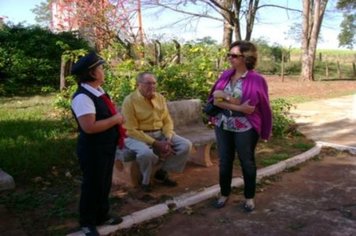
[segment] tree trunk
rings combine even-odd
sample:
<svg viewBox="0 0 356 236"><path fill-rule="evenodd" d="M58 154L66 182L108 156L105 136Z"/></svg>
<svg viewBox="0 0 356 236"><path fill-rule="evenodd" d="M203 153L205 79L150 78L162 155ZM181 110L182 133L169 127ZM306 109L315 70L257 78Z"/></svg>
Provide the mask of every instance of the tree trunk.
<svg viewBox="0 0 356 236"><path fill-rule="evenodd" d="M303 13L302 46L302 62L301 79L310 81L314 80L314 76L313 71L316 53L317 44L320 30L325 10L328 0L303 0Z"/></svg>
<svg viewBox="0 0 356 236"><path fill-rule="evenodd" d="M221 2L223 9L221 9L221 13L224 19L223 30L223 47L228 48L232 42L232 38L234 26L234 21L232 11L232 1L230 0L225 0Z"/></svg>
<svg viewBox="0 0 356 236"><path fill-rule="evenodd" d="M241 34L240 20L239 17L241 13L241 8L242 0L235 0L233 1L234 15L234 24L235 40L237 41L242 39Z"/></svg>
<svg viewBox="0 0 356 236"><path fill-rule="evenodd" d="M250 41L251 39L256 13L259 4L259 0L250 0L249 3L248 11L246 15L246 35L245 40Z"/></svg>
<svg viewBox="0 0 356 236"><path fill-rule="evenodd" d="M223 47L228 48L229 48L229 47L232 42L233 29L230 23L228 23L225 19L223 26Z"/></svg>

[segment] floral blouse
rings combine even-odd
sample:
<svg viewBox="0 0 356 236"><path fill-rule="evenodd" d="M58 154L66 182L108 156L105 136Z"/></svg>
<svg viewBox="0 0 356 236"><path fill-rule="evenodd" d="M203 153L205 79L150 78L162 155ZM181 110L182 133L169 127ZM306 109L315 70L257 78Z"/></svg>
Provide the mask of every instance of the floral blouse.
<svg viewBox="0 0 356 236"><path fill-rule="evenodd" d="M252 126L245 116L227 116L223 113L219 113L215 118L215 122L214 122L216 126L221 127L221 125L224 130L235 132L244 132L252 128ZM241 98L242 96L242 90L243 78L239 78L241 79L238 79L234 87L233 88L231 82L228 83L224 89L224 92L229 94L232 97L237 98Z"/></svg>

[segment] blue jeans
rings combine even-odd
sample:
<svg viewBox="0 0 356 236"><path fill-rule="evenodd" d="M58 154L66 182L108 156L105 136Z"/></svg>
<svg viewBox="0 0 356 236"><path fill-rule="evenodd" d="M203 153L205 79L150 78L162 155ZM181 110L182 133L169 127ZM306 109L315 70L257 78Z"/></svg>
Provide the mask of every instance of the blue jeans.
<svg viewBox="0 0 356 236"><path fill-rule="evenodd" d="M125 139L125 146L129 149L136 153L136 160L139 166L142 177L142 184L146 185L150 183L150 178L153 170L153 166L158 163L159 157L153 151L151 146L145 143L135 139L129 137ZM162 169L169 172L173 171L178 172L182 172L184 168L190 152L192 145L190 141L182 137L177 135L173 135L171 140L173 144L173 148L175 152L175 155L172 155L164 161ZM146 133L157 140L162 140L165 138L161 131L157 131L152 134Z"/></svg>
<svg viewBox="0 0 356 236"><path fill-rule="evenodd" d="M255 154L255 150L259 136L257 132L253 128L245 132L233 132L224 130L222 127L215 127L215 132L217 140L217 144L219 157L219 180L221 195L225 196L229 196L231 192L231 185L233 169L233 162L235 158L235 152L237 152L240 162L242 170L244 182L244 194L245 198L253 198L255 194L256 184L256 173Z"/></svg>

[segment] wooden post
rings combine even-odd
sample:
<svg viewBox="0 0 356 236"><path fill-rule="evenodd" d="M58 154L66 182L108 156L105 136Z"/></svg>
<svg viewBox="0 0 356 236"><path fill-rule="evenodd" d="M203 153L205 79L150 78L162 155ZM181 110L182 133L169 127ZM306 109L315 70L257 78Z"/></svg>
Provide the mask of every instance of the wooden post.
<svg viewBox="0 0 356 236"><path fill-rule="evenodd" d="M285 62L284 61L285 57L285 53L283 50L282 52L281 67L281 79L283 83L284 81L284 70Z"/></svg>
<svg viewBox="0 0 356 236"><path fill-rule="evenodd" d="M145 57L144 46L144 36L142 24L142 20L141 7L141 0L138 0L137 3L137 12L138 16L139 32L139 38L141 49L140 47L140 52L141 58L143 58Z"/></svg>
<svg viewBox="0 0 356 236"><path fill-rule="evenodd" d="M65 82L66 66L66 62L64 57L62 55L61 59L61 63L60 76L60 91L62 91L65 87Z"/></svg>
<svg viewBox="0 0 356 236"><path fill-rule="evenodd" d="M180 64L181 62L181 45L177 42L179 41L173 40L174 43L177 51L176 52L176 60L177 64Z"/></svg>
<svg viewBox="0 0 356 236"><path fill-rule="evenodd" d="M154 40L154 47L155 51L154 49L155 56L154 54L155 58L155 62L154 60L155 65L159 65L162 60L161 45L161 44L158 40Z"/></svg>
<svg viewBox="0 0 356 236"><path fill-rule="evenodd" d="M322 59L322 53L320 51L319 56L319 60L321 63Z"/></svg>
<svg viewBox="0 0 356 236"><path fill-rule="evenodd" d="M325 61L325 74L327 80L329 78L329 74L328 61Z"/></svg>
<svg viewBox="0 0 356 236"><path fill-rule="evenodd" d="M352 62L353 70L353 75L356 79L356 67L355 62Z"/></svg>
<svg viewBox="0 0 356 236"><path fill-rule="evenodd" d="M337 64L337 68L338 78L341 79L342 77L341 76L341 72L340 63L338 59Z"/></svg>

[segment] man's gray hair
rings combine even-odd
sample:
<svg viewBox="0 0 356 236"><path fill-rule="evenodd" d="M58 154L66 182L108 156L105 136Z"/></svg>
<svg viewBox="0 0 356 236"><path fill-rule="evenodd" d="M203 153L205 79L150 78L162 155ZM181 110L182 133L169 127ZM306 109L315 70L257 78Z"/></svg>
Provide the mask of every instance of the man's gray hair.
<svg viewBox="0 0 356 236"><path fill-rule="evenodd" d="M146 75L150 75L154 76L154 74L150 72L143 72L139 73L136 79L137 84L138 83L143 82L143 80Z"/></svg>

